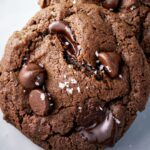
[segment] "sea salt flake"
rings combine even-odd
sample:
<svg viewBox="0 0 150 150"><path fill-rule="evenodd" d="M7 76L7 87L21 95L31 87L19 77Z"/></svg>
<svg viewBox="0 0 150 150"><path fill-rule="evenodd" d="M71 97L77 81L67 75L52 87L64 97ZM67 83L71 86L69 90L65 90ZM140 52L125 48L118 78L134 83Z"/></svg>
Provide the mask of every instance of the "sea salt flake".
<svg viewBox="0 0 150 150"><path fill-rule="evenodd" d="M71 69L73 68L73 65L68 65L68 68Z"/></svg>
<svg viewBox="0 0 150 150"><path fill-rule="evenodd" d="M44 101L45 99L45 94L43 92L40 96L41 100Z"/></svg>
<svg viewBox="0 0 150 150"><path fill-rule="evenodd" d="M120 74L119 77L121 79L124 77Z"/></svg>
<svg viewBox="0 0 150 150"><path fill-rule="evenodd" d="M98 50L97 52L96 50L95 54L98 58L99 55Z"/></svg>
<svg viewBox="0 0 150 150"><path fill-rule="evenodd" d="M60 82L59 84L59 88L62 89L63 89L67 86L65 84Z"/></svg>
<svg viewBox="0 0 150 150"><path fill-rule="evenodd" d="M106 69L110 72L112 72L109 66L106 66Z"/></svg>
<svg viewBox="0 0 150 150"><path fill-rule="evenodd" d="M51 103L50 106L53 106L55 104Z"/></svg>
<svg viewBox="0 0 150 150"><path fill-rule="evenodd" d="M64 76L65 80L67 77L65 74Z"/></svg>
<svg viewBox="0 0 150 150"><path fill-rule="evenodd" d="M96 60L96 63L100 63L100 61L98 60Z"/></svg>
<svg viewBox="0 0 150 150"><path fill-rule="evenodd" d="M115 10L111 8L108 10L112 12Z"/></svg>
<svg viewBox="0 0 150 150"><path fill-rule="evenodd" d="M78 109L81 114L82 111L82 107L79 106Z"/></svg>
<svg viewBox="0 0 150 150"><path fill-rule="evenodd" d="M102 111L103 111L103 108L101 107L98 108Z"/></svg>
<svg viewBox="0 0 150 150"><path fill-rule="evenodd" d="M81 46L79 44L77 47L78 50L81 50Z"/></svg>
<svg viewBox="0 0 150 150"><path fill-rule="evenodd" d="M101 72L104 68L104 65L100 65L99 69Z"/></svg>
<svg viewBox="0 0 150 150"><path fill-rule="evenodd" d="M114 117L114 121L115 120L117 124L121 124L121 121L118 119Z"/></svg>
<svg viewBox="0 0 150 150"><path fill-rule="evenodd" d="M26 57L23 58L24 62L25 61L29 59Z"/></svg>
<svg viewBox="0 0 150 150"><path fill-rule="evenodd" d="M73 92L73 88L66 88L66 90L68 94L72 94Z"/></svg>
<svg viewBox="0 0 150 150"><path fill-rule="evenodd" d="M37 80L35 83L36 86L40 86L40 84Z"/></svg>
<svg viewBox="0 0 150 150"><path fill-rule="evenodd" d="M133 4L130 8L131 11L135 10L136 8L135 4L134 6Z"/></svg>
<svg viewBox="0 0 150 150"><path fill-rule="evenodd" d="M54 16L55 16L55 12L51 11L51 15Z"/></svg>
<svg viewBox="0 0 150 150"><path fill-rule="evenodd" d="M73 84L77 84L77 80L75 79L71 79L71 83Z"/></svg>
<svg viewBox="0 0 150 150"><path fill-rule="evenodd" d="M41 77L39 76L35 77L38 79L36 80L41 80Z"/></svg>
<svg viewBox="0 0 150 150"><path fill-rule="evenodd" d="M73 0L73 2L71 3L76 4L77 2L77 0Z"/></svg>
<svg viewBox="0 0 150 150"><path fill-rule="evenodd" d="M95 73L93 74L97 74L97 70L93 72Z"/></svg>
<svg viewBox="0 0 150 150"><path fill-rule="evenodd" d="M81 91L80 87L78 85L77 90L79 94Z"/></svg>
<svg viewBox="0 0 150 150"><path fill-rule="evenodd" d="M64 83L66 87L69 87L69 83L70 82L66 81Z"/></svg>
<svg viewBox="0 0 150 150"><path fill-rule="evenodd" d="M26 90L23 90L23 93L26 93Z"/></svg>
<svg viewBox="0 0 150 150"><path fill-rule="evenodd" d="M65 45L68 46L69 44L69 42L65 42Z"/></svg>
<svg viewBox="0 0 150 150"><path fill-rule="evenodd" d="M105 72L103 69L102 71L103 75Z"/></svg>
<svg viewBox="0 0 150 150"><path fill-rule="evenodd" d="M39 66L42 68L44 68L44 65L41 63L39 63Z"/></svg>

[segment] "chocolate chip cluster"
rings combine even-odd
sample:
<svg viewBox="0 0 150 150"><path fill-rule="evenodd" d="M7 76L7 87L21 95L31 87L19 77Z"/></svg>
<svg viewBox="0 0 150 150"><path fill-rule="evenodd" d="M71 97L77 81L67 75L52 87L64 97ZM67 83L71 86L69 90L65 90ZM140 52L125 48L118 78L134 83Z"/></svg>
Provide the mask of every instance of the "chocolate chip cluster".
<svg viewBox="0 0 150 150"><path fill-rule="evenodd" d="M29 103L31 108L35 114L42 116L48 115L53 109L54 104L51 98L51 95L47 91L42 89L42 85L43 87L45 82L46 76L46 70L43 68L44 67L33 63L29 63L29 64L24 65L19 74L19 80L21 84L26 90L30 90L29 99Z"/></svg>

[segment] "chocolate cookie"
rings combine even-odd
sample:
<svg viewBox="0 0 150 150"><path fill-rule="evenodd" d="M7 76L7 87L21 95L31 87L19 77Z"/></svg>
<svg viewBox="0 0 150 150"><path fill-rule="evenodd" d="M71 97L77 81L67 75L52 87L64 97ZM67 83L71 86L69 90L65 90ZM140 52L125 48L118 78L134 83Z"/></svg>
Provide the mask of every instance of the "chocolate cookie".
<svg viewBox="0 0 150 150"><path fill-rule="evenodd" d="M103 149L109 146L113 146L125 133L137 116L137 112L144 110L149 95L150 75L150 70L148 62L149 50L149 26L150 22L149 7L148 3L137 1L86 1L82 0L78 2L67 1L56 1L43 1L47 4L40 3L42 7L46 7L37 13L27 24L22 30L14 33L9 40L6 47L5 54L0 65L0 106L5 116L4 119L11 123L34 142L47 150L94 150Z"/></svg>

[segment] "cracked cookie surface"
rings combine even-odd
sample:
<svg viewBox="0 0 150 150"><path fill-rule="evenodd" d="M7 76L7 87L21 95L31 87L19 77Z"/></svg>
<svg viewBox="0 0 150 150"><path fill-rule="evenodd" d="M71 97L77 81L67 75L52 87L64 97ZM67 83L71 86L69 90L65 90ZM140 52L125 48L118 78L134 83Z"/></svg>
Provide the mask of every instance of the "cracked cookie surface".
<svg viewBox="0 0 150 150"><path fill-rule="evenodd" d="M95 4L87 3L82 3L74 5L65 2L53 4L37 13L27 24L22 30L14 33L9 40L7 44L5 54L2 60L0 68L0 104L6 120L16 126L19 130L33 141L45 149L59 150L63 149L68 150L91 150L103 149L108 146L112 146L116 141L120 139L135 119L138 111L144 110L149 94L150 72L148 62L149 37L148 33L149 23L149 9L146 5L141 5L136 9L127 12L122 6L120 12L112 12L98 5L96 0ZM78 54L73 53L76 44L80 50ZM54 27L50 26L54 23L59 23ZM139 24L143 18L144 24ZM107 125L108 125L103 134L103 129ZM141 30L142 25L145 31ZM71 33L71 38L67 36Z"/></svg>

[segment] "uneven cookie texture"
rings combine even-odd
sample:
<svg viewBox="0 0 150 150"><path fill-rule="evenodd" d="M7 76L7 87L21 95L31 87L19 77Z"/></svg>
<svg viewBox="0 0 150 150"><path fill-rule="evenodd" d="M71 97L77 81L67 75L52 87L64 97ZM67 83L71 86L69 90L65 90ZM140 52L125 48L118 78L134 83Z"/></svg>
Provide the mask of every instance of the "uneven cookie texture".
<svg viewBox="0 0 150 150"><path fill-rule="evenodd" d="M47 150L96 150L104 149L109 146L113 146L124 134L128 129L137 116L137 112L144 110L149 95L150 75L149 61L150 47L150 10L148 1L112 1L89 1L70 1L43 1L38 2L43 9L34 16L21 31L15 32L10 38L6 46L5 54L0 65L0 105L4 115L4 119L11 123L34 142Z"/></svg>

